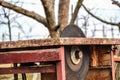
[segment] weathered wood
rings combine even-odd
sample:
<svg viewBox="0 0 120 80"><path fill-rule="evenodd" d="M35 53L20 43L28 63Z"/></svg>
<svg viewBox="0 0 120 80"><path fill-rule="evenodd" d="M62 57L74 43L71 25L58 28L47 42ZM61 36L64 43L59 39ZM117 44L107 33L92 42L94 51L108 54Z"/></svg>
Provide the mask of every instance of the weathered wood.
<svg viewBox="0 0 120 80"><path fill-rule="evenodd" d="M98 46L92 46L90 47L91 51L91 63L90 61L91 65L90 66L98 67L97 66L99 67L102 66L111 65L110 55L111 47L110 45L103 45L105 46L101 45L96 45Z"/></svg>
<svg viewBox="0 0 120 80"><path fill-rule="evenodd" d="M32 40L24 40L18 41L4 42L0 42L0 49L3 49L10 48L8 49L13 48L18 48L33 47L38 47L47 46L51 46L66 45L104 45L108 44L106 45L116 44L120 44L120 39L115 39L101 38L54 38L50 39L46 39Z"/></svg>
<svg viewBox="0 0 120 80"><path fill-rule="evenodd" d="M91 63L87 78L86 80L112 80L112 78L111 73L112 75L111 70L112 72L111 68L112 70L111 63L111 59L110 55L111 49L111 45L106 45L108 44L104 45L96 45L98 46L94 45L90 47L91 49L91 56L90 65Z"/></svg>
<svg viewBox="0 0 120 80"><path fill-rule="evenodd" d="M91 53L92 51L91 56L91 66L98 66L99 64L98 53L96 53L96 46L92 46L90 47L91 49Z"/></svg>
<svg viewBox="0 0 120 80"><path fill-rule="evenodd" d="M115 72L116 76L115 74L116 80L120 80L120 45L117 46L116 54L114 55L115 65Z"/></svg>
<svg viewBox="0 0 120 80"><path fill-rule="evenodd" d="M42 73L41 76L41 80L57 80L57 77L55 73Z"/></svg>
<svg viewBox="0 0 120 80"><path fill-rule="evenodd" d="M92 68L94 69L90 69L88 73L87 78L86 80L112 80L111 72L111 68L102 68L100 69L96 68Z"/></svg>
<svg viewBox="0 0 120 80"><path fill-rule="evenodd" d="M45 50L41 50L29 51L23 51L15 52L17 51L13 52L0 52L0 64L15 63L19 63L34 62L40 62L55 61L59 61L60 59L59 50L55 49L57 50L53 49L47 50L49 49Z"/></svg>
<svg viewBox="0 0 120 80"><path fill-rule="evenodd" d="M114 56L114 61L119 62L120 62L120 56Z"/></svg>
<svg viewBox="0 0 120 80"><path fill-rule="evenodd" d="M41 73L39 72L44 73L55 73L56 68L54 67L56 66L38 66L34 67L16 67L4 68L0 68L0 74L12 74L25 73L36 73L34 72L39 73L37 72Z"/></svg>

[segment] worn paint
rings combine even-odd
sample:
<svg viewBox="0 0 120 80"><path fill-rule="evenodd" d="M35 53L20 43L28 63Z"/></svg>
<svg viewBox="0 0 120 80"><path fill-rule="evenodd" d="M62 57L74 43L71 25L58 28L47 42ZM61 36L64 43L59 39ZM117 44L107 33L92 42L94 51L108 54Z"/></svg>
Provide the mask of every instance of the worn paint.
<svg viewBox="0 0 120 80"><path fill-rule="evenodd" d="M33 47L38 47L47 46L51 46L66 45L104 45L108 44L106 45L116 44L120 44L120 39L115 39L101 38L53 38L49 39L45 39L31 40L24 40L18 41L4 42L0 42L0 49L3 49L10 48L8 49L13 48L18 48Z"/></svg>

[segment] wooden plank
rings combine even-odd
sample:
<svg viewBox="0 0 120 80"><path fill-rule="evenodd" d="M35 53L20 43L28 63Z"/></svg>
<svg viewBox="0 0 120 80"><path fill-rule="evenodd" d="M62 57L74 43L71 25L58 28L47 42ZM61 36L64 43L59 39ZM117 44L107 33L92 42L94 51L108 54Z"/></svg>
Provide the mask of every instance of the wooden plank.
<svg viewBox="0 0 120 80"><path fill-rule="evenodd" d="M99 57L98 59L99 54L97 53L96 46L92 46L90 47L91 53L91 66L95 66L93 67L98 66L99 66Z"/></svg>
<svg viewBox="0 0 120 80"><path fill-rule="evenodd" d="M0 68L0 74L12 74L25 73L55 73L55 69L56 71L55 66L45 66L41 67L37 66L38 67L18 67L4 68Z"/></svg>
<svg viewBox="0 0 120 80"><path fill-rule="evenodd" d="M94 45L96 46L91 46L90 48L91 52L90 50L91 56L90 55L91 60L90 58L90 64L91 62L90 66L98 67L102 66L111 65L111 59L110 61L111 56L110 58L111 46L109 45L96 45L98 46Z"/></svg>
<svg viewBox="0 0 120 80"><path fill-rule="evenodd" d="M120 56L114 56L114 61L119 62L120 62Z"/></svg>
<svg viewBox="0 0 120 80"><path fill-rule="evenodd" d="M59 51L55 50L36 50L34 51L26 51L12 52L1 52L0 55L0 64L15 63L19 63L34 62L39 62L54 61L59 61L60 59Z"/></svg>
<svg viewBox="0 0 120 80"><path fill-rule="evenodd" d="M94 69L90 69L88 72L87 78L84 80L112 80L111 72L111 68L92 68Z"/></svg>
<svg viewBox="0 0 120 80"><path fill-rule="evenodd" d="M47 46L51 46L66 45L104 45L108 44L106 45L116 44L120 44L120 39L116 39L102 38L52 38L50 39L45 39L31 40L24 40L18 41L4 42L0 42L0 49L15 48L19 48L34 47L38 47Z"/></svg>
<svg viewBox="0 0 120 80"><path fill-rule="evenodd" d="M56 73L42 73L41 76L41 80L57 80L57 78Z"/></svg>

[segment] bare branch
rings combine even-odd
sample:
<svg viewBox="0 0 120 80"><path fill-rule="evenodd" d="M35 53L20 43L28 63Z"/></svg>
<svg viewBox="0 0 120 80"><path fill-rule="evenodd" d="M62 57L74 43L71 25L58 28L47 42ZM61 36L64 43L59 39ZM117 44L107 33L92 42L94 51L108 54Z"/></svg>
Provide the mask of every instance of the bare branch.
<svg viewBox="0 0 120 80"><path fill-rule="evenodd" d="M106 24L117 26L120 28L120 23L115 23L106 21L98 17L93 14L88 10L87 9L84 5L82 5L86 12L96 19Z"/></svg>
<svg viewBox="0 0 120 80"><path fill-rule="evenodd" d="M58 18L58 23L60 26L60 31L62 31L67 24L68 26L68 18L69 10L69 6L70 0L59 0L59 5Z"/></svg>
<svg viewBox="0 0 120 80"><path fill-rule="evenodd" d="M9 23L5 22L0 21L0 25L7 25Z"/></svg>
<svg viewBox="0 0 120 80"><path fill-rule="evenodd" d="M4 15L4 16L7 20L7 24L9 33L9 40L12 41L12 36L11 27L10 14L10 10L8 10L8 13L6 13L5 8L2 8Z"/></svg>
<svg viewBox="0 0 120 80"><path fill-rule="evenodd" d="M55 19L54 6L54 4L55 0L41 0L41 1L43 5L46 16L46 18L48 23L48 27L50 34L51 37L54 38L52 37L57 37L57 35L55 29L56 24Z"/></svg>
<svg viewBox="0 0 120 80"><path fill-rule="evenodd" d="M112 0L112 4L114 4L118 6L120 9L120 3L118 1Z"/></svg>
<svg viewBox="0 0 120 80"><path fill-rule="evenodd" d="M76 7L72 16L72 18L70 22L70 24L74 24L76 18L80 8L82 4L83 0L78 0Z"/></svg>
<svg viewBox="0 0 120 80"><path fill-rule="evenodd" d="M54 0L41 0L41 1L43 5L46 16L46 17L48 23L48 27L50 30L54 30L55 26L56 22L55 24L55 19L54 6Z"/></svg>
<svg viewBox="0 0 120 80"><path fill-rule="evenodd" d="M29 11L15 5L9 3L3 0L0 0L0 5L6 8L8 8L14 10L16 12L20 13L33 19L36 20L46 26L47 26L47 22L45 18L34 12Z"/></svg>

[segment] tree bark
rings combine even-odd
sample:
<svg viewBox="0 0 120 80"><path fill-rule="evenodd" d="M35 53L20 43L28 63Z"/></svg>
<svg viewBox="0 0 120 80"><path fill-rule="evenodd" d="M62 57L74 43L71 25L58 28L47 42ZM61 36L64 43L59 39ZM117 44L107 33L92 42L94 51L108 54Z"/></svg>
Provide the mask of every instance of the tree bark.
<svg viewBox="0 0 120 80"><path fill-rule="evenodd" d="M60 26L60 32L63 30L68 23L69 12L69 8L70 0L59 0L59 5L58 18L58 23Z"/></svg>
<svg viewBox="0 0 120 80"><path fill-rule="evenodd" d="M71 22L70 20L70 24L74 24L75 20L76 20L77 16L78 13L80 8L82 5L83 0L78 0L78 1L73 14L72 17Z"/></svg>
<svg viewBox="0 0 120 80"><path fill-rule="evenodd" d="M114 4L118 6L120 9L120 2L116 1L117 0L112 0L112 4Z"/></svg>
<svg viewBox="0 0 120 80"><path fill-rule="evenodd" d="M52 38L57 37L57 34L55 30L56 24L55 19L55 15L54 11L55 13L54 8L54 1L56 0L41 0L41 1L43 5L46 16L47 21L48 25L48 30L49 28L50 35Z"/></svg>

